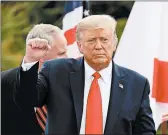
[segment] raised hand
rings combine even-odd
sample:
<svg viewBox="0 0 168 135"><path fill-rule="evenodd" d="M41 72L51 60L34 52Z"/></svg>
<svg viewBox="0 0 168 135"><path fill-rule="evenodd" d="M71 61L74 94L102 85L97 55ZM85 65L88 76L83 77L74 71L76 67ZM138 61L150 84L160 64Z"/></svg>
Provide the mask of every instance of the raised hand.
<svg viewBox="0 0 168 135"><path fill-rule="evenodd" d="M47 40L45 39L36 38L28 40L28 43L26 47L26 53L24 58L24 62L27 63L38 61L44 57L44 56L48 54L51 49L50 45L49 45Z"/></svg>

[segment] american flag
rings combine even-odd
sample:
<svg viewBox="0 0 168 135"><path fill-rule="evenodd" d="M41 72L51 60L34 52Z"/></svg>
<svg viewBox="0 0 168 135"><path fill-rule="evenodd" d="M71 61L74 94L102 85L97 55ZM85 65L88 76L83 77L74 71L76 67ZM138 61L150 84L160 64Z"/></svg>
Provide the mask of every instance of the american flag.
<svg viewBox="0 0 168 135"><path fill-rule="evenodd" d="M63 22L63 28L64 34L67 40L68 49L67 53L69 58L77 58L81 56L83 55L79 52L76 42L75 32L76 30L76 26L80 21L83 18L89 15L90 14L89 7L89 2L87 1L67 1L65 5L64 15Z"/></svg>

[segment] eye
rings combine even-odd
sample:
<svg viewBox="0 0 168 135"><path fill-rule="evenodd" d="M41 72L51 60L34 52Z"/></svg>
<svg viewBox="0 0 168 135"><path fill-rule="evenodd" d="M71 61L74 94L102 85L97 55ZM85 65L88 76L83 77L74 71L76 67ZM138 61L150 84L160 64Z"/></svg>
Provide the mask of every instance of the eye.
<svg viewBox="0 0 168 135"><path fill-rule="evenodd" d="M91 38L93 39L88 39L87 42L89 43L93 43L95 40L95 38Z"/></svg>
<svg viewBox="0 0 168 135"><path fill-rule="evenodd" d="M88 40L88 42L92 42L94 40L92 39L90 40Z"/></svg>
<svg viewBox="0 0 168 135"><path fill-rule="evenodd" d="M106 38L102 38L103 43L104 42L108 42L108 39Z"/></svg>

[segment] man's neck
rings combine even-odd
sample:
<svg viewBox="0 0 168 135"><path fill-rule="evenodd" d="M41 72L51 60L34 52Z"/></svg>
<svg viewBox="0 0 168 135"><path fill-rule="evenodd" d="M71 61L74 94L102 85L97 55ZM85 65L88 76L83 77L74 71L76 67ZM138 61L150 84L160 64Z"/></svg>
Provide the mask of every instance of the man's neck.
<svg viewBox="0 0 168 135"><path fill-rule="evenodd" d="M38 72L41 70L43 63L39 62L39 65Z"/></svg>
<svg viewBox="0 0 168 135"><path fill-rule="evenodd" d="M94 70L99 72L100 71L108 67L110 63L105 63L103 64L99 63L101 64L94 63L96 64L92 64L88 62L86 61L88 60L85 60L88 65L94 69Z"/></svg>

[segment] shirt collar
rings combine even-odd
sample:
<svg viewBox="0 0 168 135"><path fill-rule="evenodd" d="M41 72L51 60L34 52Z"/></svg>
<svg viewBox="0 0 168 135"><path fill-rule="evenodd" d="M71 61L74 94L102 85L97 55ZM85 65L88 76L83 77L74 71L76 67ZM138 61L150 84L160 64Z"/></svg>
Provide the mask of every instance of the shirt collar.
<svg viewBox="0 0 168 135"><path fill-rule="evenodd" d="M101 76L101 78L105 81L103 82L108 83L109 77L111 77L112 73L112 60L109 65L107 65L109 66L104 69L100 71L99 72ZM96 72L92 67L88 65L88 63L84 60L85 73L85 77L86 79L90 79L95 72Z"/></svg>

